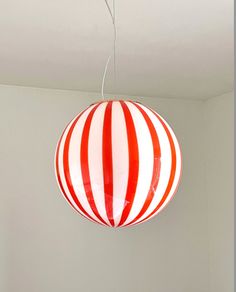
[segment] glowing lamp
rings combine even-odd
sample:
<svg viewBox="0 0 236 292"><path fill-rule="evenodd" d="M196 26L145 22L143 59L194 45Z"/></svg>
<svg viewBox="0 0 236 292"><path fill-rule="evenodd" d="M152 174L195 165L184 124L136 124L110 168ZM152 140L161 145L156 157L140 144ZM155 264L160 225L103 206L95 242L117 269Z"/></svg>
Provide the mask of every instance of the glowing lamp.
<svg viewBox="0 0 236 292"><path fill-rule="evenodd" d="M56 176L61 192L70 205L83 216L97 223L112 227L122 227L141 223L158 214L169 202L177 190L181 174L181 151L177 140L171 128L159 114L137 102L120 100L108 100L93 104L76 116L65 129L57 145L55 157L55 164Z"/></svg>

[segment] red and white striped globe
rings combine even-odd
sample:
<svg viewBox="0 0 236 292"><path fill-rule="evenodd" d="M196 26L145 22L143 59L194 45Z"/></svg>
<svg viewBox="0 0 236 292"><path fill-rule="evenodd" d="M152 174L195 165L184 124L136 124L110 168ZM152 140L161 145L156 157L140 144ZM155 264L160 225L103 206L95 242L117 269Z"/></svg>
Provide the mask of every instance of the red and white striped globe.
<svg viewBox="0 0 236 292"><path fill-rule="evenodd" d="M73 208L88 219L106 226L115 227L128 226L144 222L156 215L166 206L177 190L181 174L181 151L177 140L171 128L159 114L137 102L117 100L99 102L90 106L73 119L64 131L58 143L55 156L55 167L58 184L65 198Z"/></svg>

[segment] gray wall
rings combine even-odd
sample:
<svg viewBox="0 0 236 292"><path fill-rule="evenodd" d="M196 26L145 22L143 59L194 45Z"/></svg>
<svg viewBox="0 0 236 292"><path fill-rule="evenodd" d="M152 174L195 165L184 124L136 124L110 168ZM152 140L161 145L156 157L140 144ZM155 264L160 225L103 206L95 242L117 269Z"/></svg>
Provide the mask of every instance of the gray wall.
<svg viewBox="0 0 236 292"><path fill-rule="evenodd" d="M204 107L205 117L206 150L205 154L206 172L206 192L208 196L208 216L209 256L209 292L233 291L234 286L234 234L233 230L234 214L234 199L233 194L234 184L233 145L234 141L233 124L234 101L232 92L224 95L207 100Z"/></svg>
<svg viewBox="0 0 236 292"><path fill-rule="evenodd" d="M0 248L1 262L1 291L12 292L49 292L53 291L88 292L96 291L101 292L209 292L209 240L208 211L206 189L204 133L204 102L172 99L147 98L139 100L157 110L172 126L181 145L183 156L183 174L178 193L166 209L149 222L131 228L114 230L94 224L81 217L70 208L60 193L55 180L53 162L55 146L60 135L67 122L86 106L98 99L100 95L77 92L4 86L0 86L1 151L0 155L1 195L1 244ZM232 207L229 211L225 206L225 212L232 212ZM232 292L230 289L223 292Z"/></svg>

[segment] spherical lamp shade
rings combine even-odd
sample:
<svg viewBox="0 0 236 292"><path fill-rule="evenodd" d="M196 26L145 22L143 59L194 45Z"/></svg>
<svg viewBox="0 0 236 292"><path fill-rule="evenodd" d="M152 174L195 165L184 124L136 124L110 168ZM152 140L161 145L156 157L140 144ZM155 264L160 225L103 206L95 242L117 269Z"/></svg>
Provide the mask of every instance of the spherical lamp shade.
<svg viewBox="0 0 236 292"><path fill-rule="evenodd" d="M83 111L71 121L64 131L58 143L55 156L55 164L56 176L61 192L70 205L83 216L97 223L112 227L130 226L141 223L158 214L169 202L177 190L181 174L181 151L177 140L171 128L159 114L137 102L116 100L95 103Z"/></svg>

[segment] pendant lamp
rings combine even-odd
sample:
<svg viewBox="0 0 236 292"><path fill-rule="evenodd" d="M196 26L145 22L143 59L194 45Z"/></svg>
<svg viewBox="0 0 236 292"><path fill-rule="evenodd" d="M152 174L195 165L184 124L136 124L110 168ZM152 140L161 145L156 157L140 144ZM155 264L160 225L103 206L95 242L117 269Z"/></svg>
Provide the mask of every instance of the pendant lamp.
<svg viewBox="0 0 236 292"><path fill-rule="evenodd" d="M171 200L177 189L181 174L181 151L176 137L172 129L158 113L140 103L129 100L103 100L91 105L74 118L65 129L57 145L55 156L55 169L57 181L60 189L67 202L79 213L91 221L110 227L126 227L144 222L158 214Z"/></svg>
<svg viewBox="0 0 236 292"><path fill-rule="evenodd" d="M56 178L60 189L67 202L79 213L86 218L96 223L111 227L127 227L147 221L159 213L170 201L177 189L181 174L181 151L173 130L161 116L153 110L137 102L129 100L105 100L104 93L104 83L109 62L113 54L114 60L114 74L116 67L115 57L116 47L115 0L113 0L113 10L109 5L108 0L104 0L111 18L114 30L113 52L107 59L103 76L101 93L103 100L91 105L76 116L65 129L57 144L55 156L55 168Z"/></svg>

